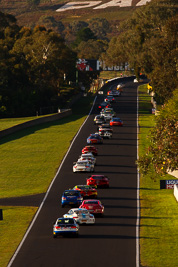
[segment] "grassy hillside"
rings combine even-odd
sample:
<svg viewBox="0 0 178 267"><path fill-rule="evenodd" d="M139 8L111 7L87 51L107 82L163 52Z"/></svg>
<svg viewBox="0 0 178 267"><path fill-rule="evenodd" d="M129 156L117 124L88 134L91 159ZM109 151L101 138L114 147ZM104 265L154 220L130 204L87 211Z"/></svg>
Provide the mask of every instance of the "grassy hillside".
<svg viewBox="0 0 178 267"><path fill-rule="evenodd" d="M40 17L45 15L48 16L53 16L57 21L61 21L65 24L70 22L79 20L82 21L87 21L93 18L104 18L108 20L114 26L116 22L118 22L127 19L133 12L137 7L134 6L139 0L132 0L133 6L128 7L109 7L102 9L98 9L94 10L93 7L86 8L66 11L62 12L56 12L56 10L60 8L63 4L69 2L73 1L54 0L48 1L43 0L38 7L32 9L27 5L26 1L22 0L1 0L0 5L0 10L5 13L9 13L15 16L17 20L18 25L29 26L33 26L37 24ZM111 1L105 0L101 4L107 3Z"/></svg>

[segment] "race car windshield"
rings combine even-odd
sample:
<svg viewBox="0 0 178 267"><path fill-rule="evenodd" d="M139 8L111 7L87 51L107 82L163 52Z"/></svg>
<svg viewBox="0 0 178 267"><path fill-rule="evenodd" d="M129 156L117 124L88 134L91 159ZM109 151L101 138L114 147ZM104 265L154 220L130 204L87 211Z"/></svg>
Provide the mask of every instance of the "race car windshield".
<svg viewBox="0 0 178 267"><path fill-rule="evenodd" d="M81 211L82 210L78 210L74 212L78 215L79 214L88 214L88 211L83 210Z"/></svg>
<svg viewBox="0 0 178 267"><path fill-rule="evenodd" d="M67 224L65 225L70 224L74 224L74 220L72 219L67 219L63 218L65 219L61 219L57 221L57 222L58 225L63 224Z"/></svg>
<svg viewBox="0 0 178 267"><path fill-rule="evenodd" d="M77 162L77 164L78 166L82 166L86 165L87 162L86 161L84 162Z"/></svg>
<svg viewBox="0 0 178 267"><path fill-rule="evenodd" d="M96 180L99 179L99 180L105 178L101 176L97 177L91 177Z"/></svg>
<svg viewBox="0 0 178 267"><path fill-rule="evenodd" d="M76 192L65 192L64 195L67 196L78 196L79 194L79 193L75 191Z"/></svg>
<svg viewBox="0 0 178 267"><path fill-rule="evenodd" d="M86 201L83 203L88 204L99 204L98 201Z"/></svg>
<svg viewBox="0 0 178 267"><path fill-rule="evenodd" d="M100 137L97 135L92 135L91 138L94 138L98 139Z"/></svg>
<svg viewBox="0 0 178 267"><path fill-rule="evenodd" d="M91 187L87 186L78 186L79 189L89 189Z"/></svg>

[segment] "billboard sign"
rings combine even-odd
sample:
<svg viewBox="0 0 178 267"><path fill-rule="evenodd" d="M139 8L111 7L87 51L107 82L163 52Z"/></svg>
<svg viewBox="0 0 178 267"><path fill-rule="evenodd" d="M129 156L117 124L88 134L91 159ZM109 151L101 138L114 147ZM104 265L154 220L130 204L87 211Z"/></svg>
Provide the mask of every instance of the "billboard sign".
<svg viewBox="0 0 178 267"><path fill-rule="evenodd" d="M100 70L107 71L117 71L130 70L128 62L123 63L119 66L112 66L108 67L105 63L106 62L98 60L92 59L81 59L81 58L77 60L76 65L77 69L81 71L102 71Z"/></svg>
<svg viewBox="0 0 178 267"><path fill-rule="evenodd" d="M174 180L160 180L160 189L174 189L174 184L178 184L178 179Z"/></svg>
<svg viewBox="0 0 178 267"><path fill-rule="evenodd" d="M78 59L77 64L77 69L81 71L97 71L101 70L100 62L99 60L83 59Z"/></svg>

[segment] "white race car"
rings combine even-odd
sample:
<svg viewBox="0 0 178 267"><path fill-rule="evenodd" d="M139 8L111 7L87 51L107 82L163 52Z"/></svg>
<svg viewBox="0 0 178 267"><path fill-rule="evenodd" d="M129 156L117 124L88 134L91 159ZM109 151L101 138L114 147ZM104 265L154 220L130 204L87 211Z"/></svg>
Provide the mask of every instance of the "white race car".
<svg viewBox="0 0 178 267"><path fill-rule="evenodd" d="M70 218L58 218L54 224L53 227L53 237L56 238L57 236L64 235L73 235L77 237L78 237L79 227L79 226L75 220L76 219Z"/></svg>
<svg viewBox="0 0 178 267"><path fill-rule="evenodd" d="M78 160L79 161L87 160L93 163L94 164L96 163L96 159L93 155L92 152L87 152L89 153L83 154L81 155Z"/></svg>
<svg viewBox="0 0 178 267"><path fill-rule="evenodd" d="M107 131L100 131L95 133L97 133L103 138L108 138L108 139L112 138L112 132L110 131L105 130Z"/></svg>
<svg viewBox="0 0 178 267"><path fill-rule="evenodd" d="M104 111L102 115L104 116L105 120L109 120L113 118L115 116L114 113L107 111L105 111L105 113Z"/></svg>
<svg viewBox="0 0 178 267"><path fill-rule="evenodd" d="M116 90L113 90L109 92L109 96L115 96L116 97L120 95L120 92Z"/></svg>
<svg viewBox="0 0 178 267"><path fill-rule="evenodd" d="M96 115L94 119L94 123L97 124L101 124L105 122L106 121L104 117L105 116L100 115Z"/></svg>
<svg viewBox="0 0 178 267"><path fill-rule="evenodd" d="M73 172L92 172L94 171L94 167L92 163L91 164L88 160L84 160L82 161L78 161L73 163Z"/></svg>
<svg viewBox="0 0 178 267"><path fill-rule="evenodd" d="M79 224L93 224L95 223L95 219L94 215L90 214L90 213L87 209L83 208L73 208L75 209L70 209L67 213L62 216L65 218L71 218L75 219L75 221Z"/></svg>

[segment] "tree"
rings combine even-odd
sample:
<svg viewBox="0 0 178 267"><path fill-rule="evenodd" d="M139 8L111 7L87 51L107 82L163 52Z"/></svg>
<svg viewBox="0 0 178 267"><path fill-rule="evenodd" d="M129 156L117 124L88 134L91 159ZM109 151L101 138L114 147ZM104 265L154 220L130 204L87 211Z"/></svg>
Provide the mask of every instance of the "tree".
<svg viewBox="0 0 178 267"><path fill-rule="evenodd" d="M78 58L92 59L96 59L97 60L101 57L102 53L104 53L106 51L108 44L106 41L99 40L95 40L91 39L86 42L82 41L79 45L76 50L78 53Z"/></svg>
<svg viewBox="0 0 178 267"><path fill-rule="evenodd" d="M70 46L71 46L73 42L74 42L76 38L77 32L86 27L88 27L88 23L87 23L84 21L75 21L74 19L74 21L66 25L65 26L65 30L64 28L63 34L65 37L66 43Z"/></svg>
<svg viewBox="0 0 178 267"><path fill-rule="evenodd" d="M56 105L60 102L59 94L64 81L64 72L68 80L69 78L71 81L75 73L76 63L76 53L69 49L60 35L50 30L49 31L43 26L37 26L32 30L26 27L21 28L16 25L14 21L10 17L10 23L6 23L1 29L0 40L0 116L19 116L34 115L40 107L54 105L54 101ZM75 93L75 89L71 92Z"/></svg>
<svg viewBox="0 0 178 267"><path fill-rule="evenodd" d="M103 55L103 59L108 66L116 65L120 65L123 63L128 62L129 58L126 47L127 43L127 34L123 33L117 37L113 37L109 43L108 46L108 48L105 55Z"/></svg>
<svg viewBox="0 0 178 267"><path fill-rule="evenodd" d="M110 25L108 21L104 18L94 18L89 21L89 25L88 26L97 38L98 39L103 40L107 40L107 34L110 30Z"/></svg>
<svg viewBox="0 0 178 267"><path fill-rule="evenodd" d="M84 28L83 28L77 32L76 39L74 43L73 42L73 47L77 47L82 41L86 42L91 39L92 39L96 40L96 36L94 34L91 30L90 28L86 27Z"/></svg>
<svg viewBox="0 0 178 267"><path fill-rule="evenodd" d="M0 31L4 30L7 26L17 25L16 24L16 19L13 15L7 14L3 14L5 13L0 12Z"/></svg>
<svg viewBox="0 0 178 267"><path fill-rule="evenodd" d="M34 91L37 98L37 106L48 106L52 98L54 98L54 95L58 95L60 88L60 84L62 84L64 79L64 72L67 77L72 77L72 73L75 73L76 54L69 49L65 44L63 40L60 35L51 31L47 31L44 27L38 26L33 29L32 33L29 37L24 36L15 43L14 47L13 52L23 55L27 61L30 67L28 71L29 78L31 83L34 84Z"/></svg>
<svg viewBox="0 0 178 267"><path fill-rule="evenodd" d="M69 23L68 27L72 30L75 35L79 32L78 31L82 30L84 28L88 27L88 23L84 21L74 21L76 20L72 21L73 22Z"/></svg>
<svg viewBox="0 0 178 267"><path fill-rule="evenodd" d="M176 90L173 96L163 107L159 115L156 120L156 124L150 134L150 144L148 148L147 153L138 159L138 164L142 173L144 174L149 172L150 169L154 169L158 174L165 174L168 170L173 171L177 169L177 157L178 153L177 149L178 137L178 91Z"/></svg>
<svg viewBox="0 0 178 267"><path fill-rule="evenodd" d="M56 21L56 19L52 16L41 16L38 22L38 25L42 25L48 30L52 29L52 30L57 32L61 34L62 35L65 28L63 23L60 21Z"/></svg>

